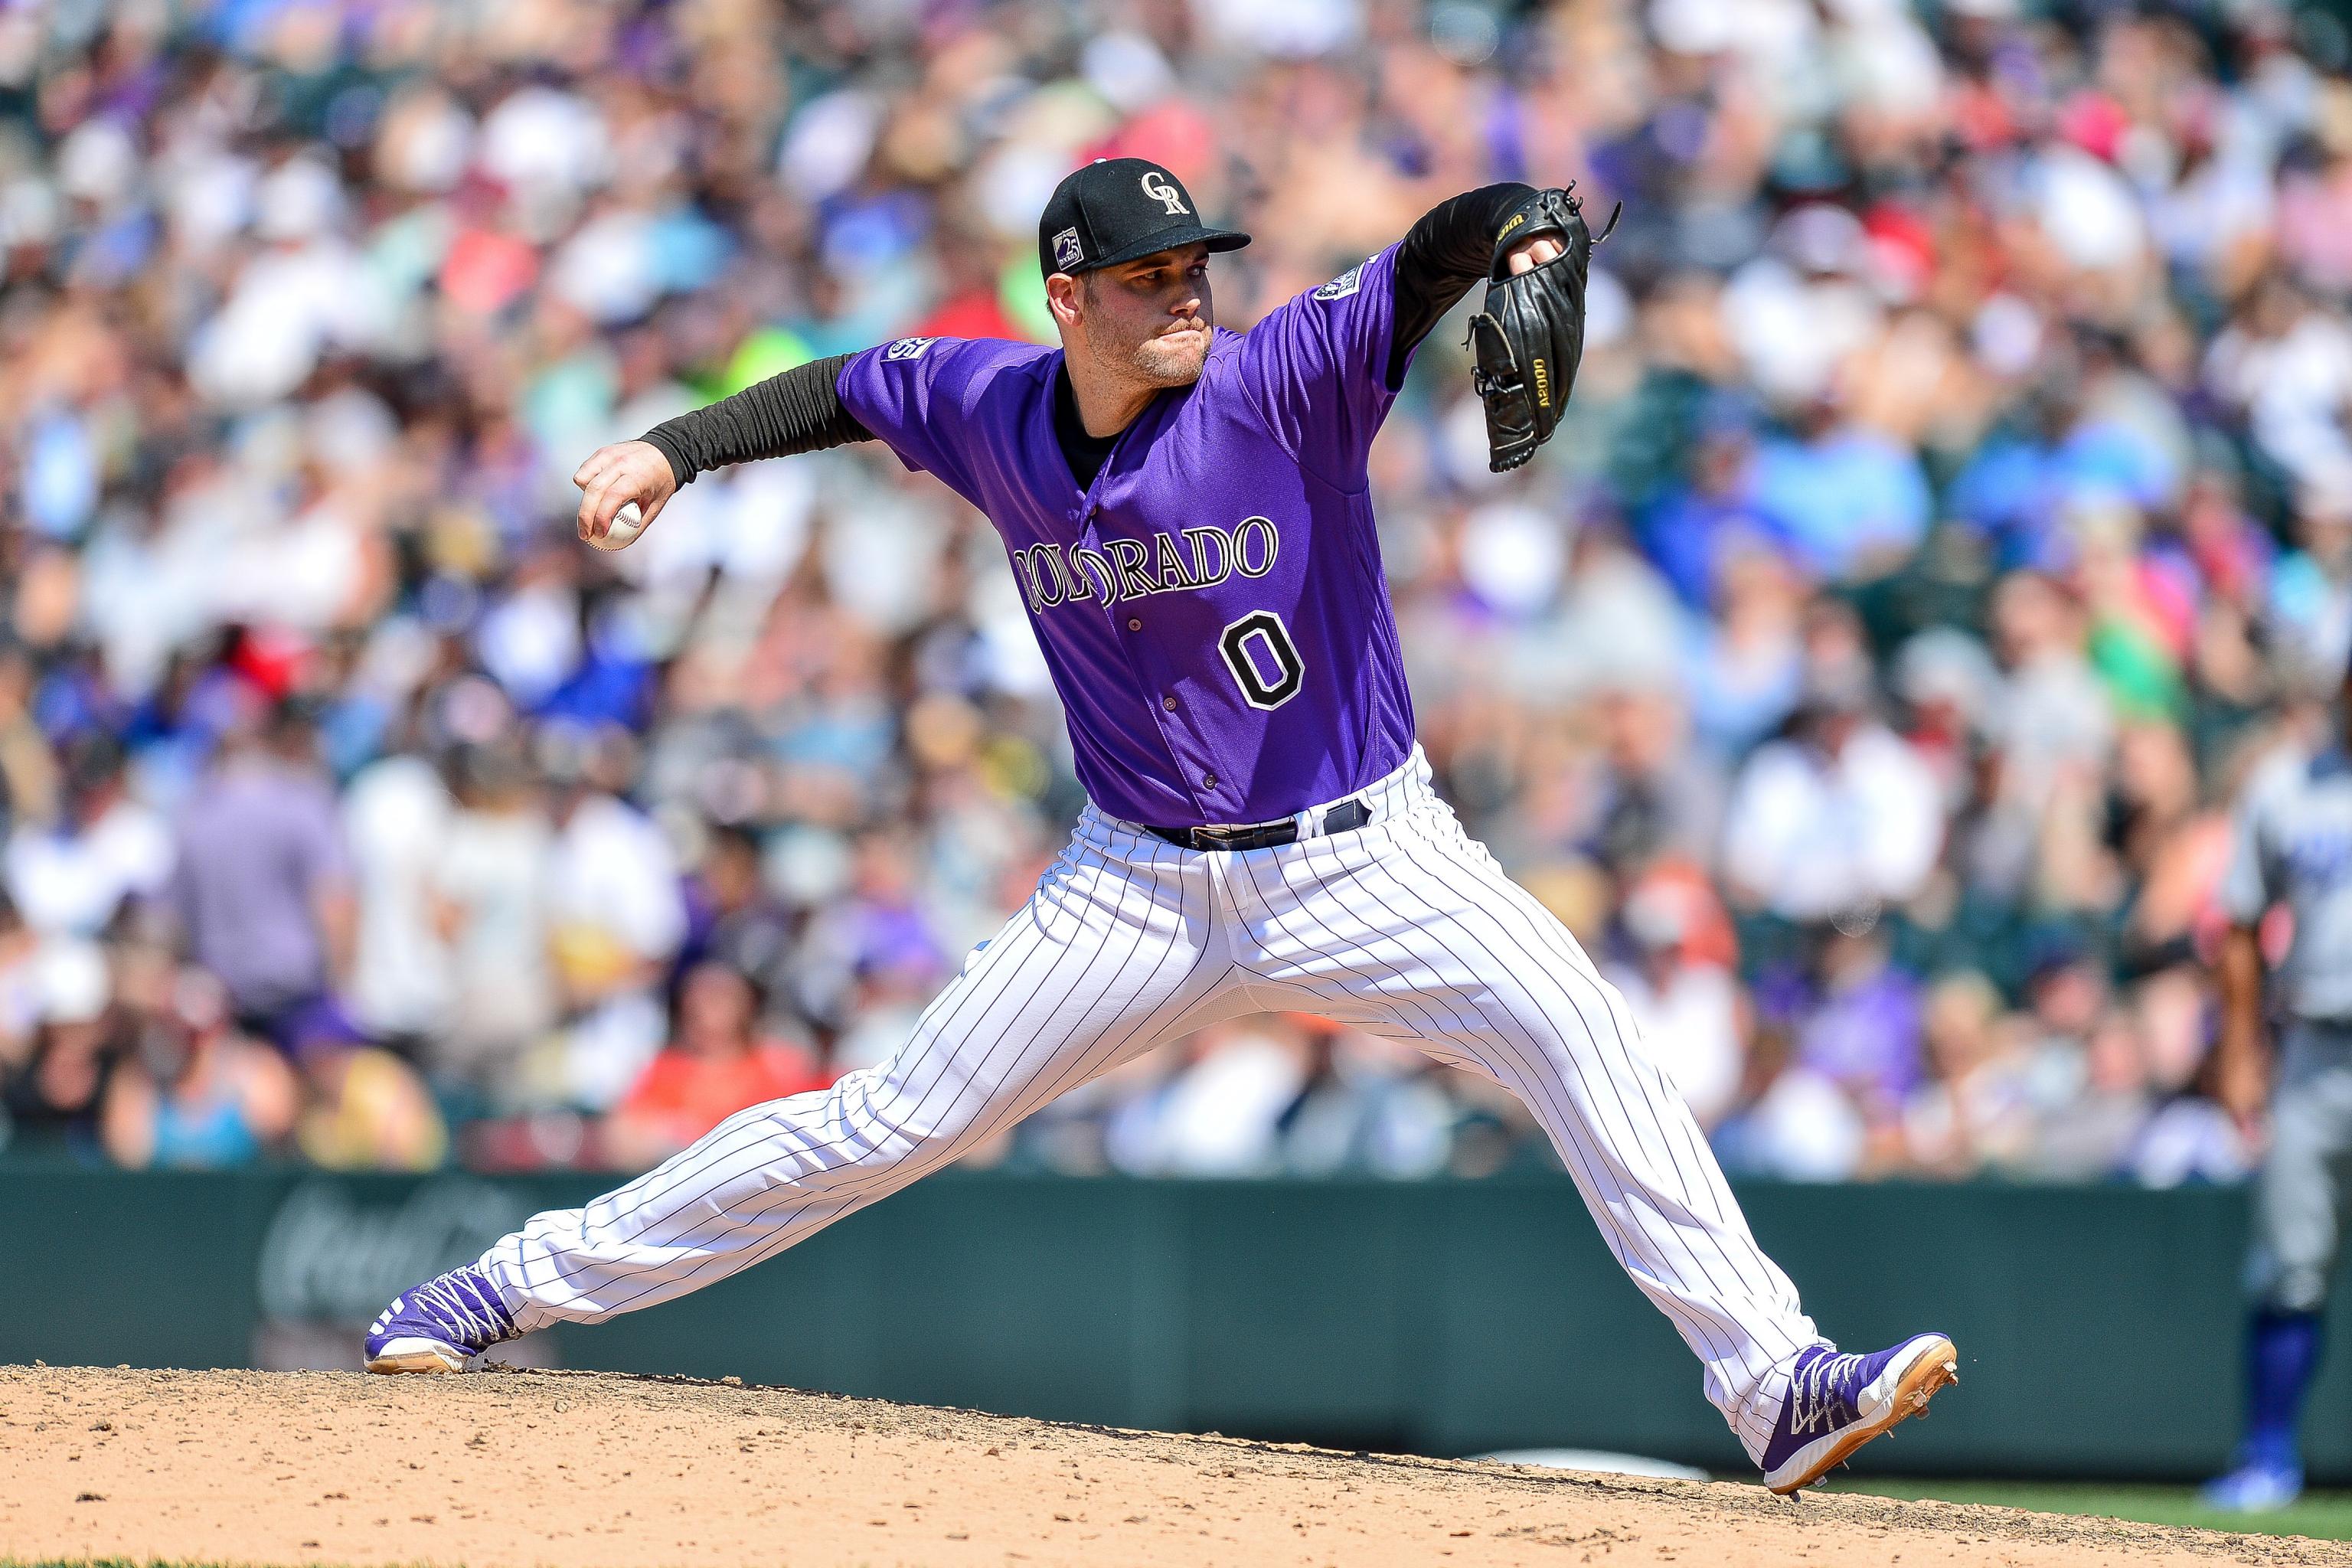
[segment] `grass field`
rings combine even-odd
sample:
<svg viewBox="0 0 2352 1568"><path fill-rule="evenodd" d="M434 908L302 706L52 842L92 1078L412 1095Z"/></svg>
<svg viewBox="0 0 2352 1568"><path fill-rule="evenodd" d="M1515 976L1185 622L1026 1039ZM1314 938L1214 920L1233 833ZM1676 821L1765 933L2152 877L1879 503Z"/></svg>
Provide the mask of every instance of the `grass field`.
<svg viewBox="0 0 2352 1568"><path fill-rule="evenodd" d="M2200 1505L2193 1487L2119 1484L1910 1480L1856 1479L1833 1482L1829 1490L1908 1500L1920 1499L2016 1508L2052 1513L2105 1517L2168 1525L2352 1541L2352 1491L2308 1492L2294 1507L2273 1513L2250 1516L2218 1512Z"/></svg>

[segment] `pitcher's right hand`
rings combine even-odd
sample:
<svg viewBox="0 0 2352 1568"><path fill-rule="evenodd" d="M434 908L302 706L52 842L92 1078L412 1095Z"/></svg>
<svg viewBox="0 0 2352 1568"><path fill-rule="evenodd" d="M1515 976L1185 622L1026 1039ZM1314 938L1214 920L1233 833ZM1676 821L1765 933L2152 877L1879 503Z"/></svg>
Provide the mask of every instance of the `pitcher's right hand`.
<svg viewBox="0 0 2352 1568"><path fill-rule="evenodd" d="M624 505L635 500L642 510L643 526L649 527L677 487L668 458L657 447L644 440L630 440L601 447L581 465L572 479L584 491L576 518L578 538L592 544L610 531L614 516Z"/></svg>

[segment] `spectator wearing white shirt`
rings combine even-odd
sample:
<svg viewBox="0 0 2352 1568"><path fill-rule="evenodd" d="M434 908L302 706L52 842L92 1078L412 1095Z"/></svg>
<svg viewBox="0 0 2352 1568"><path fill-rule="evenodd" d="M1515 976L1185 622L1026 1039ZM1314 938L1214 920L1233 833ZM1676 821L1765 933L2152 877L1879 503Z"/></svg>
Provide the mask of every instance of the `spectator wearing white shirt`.
<svg viewBox="0 0 2352 1568"><path fill-rule="evenodd" d="M431 893L437 935L446 943L449 990L447 1026L432 1039L426 1063L435 1075L497 1093L522 1051L558 1023L559 995L552 963L549 896L554 831L523 760L508 748L492 745L463 751L456 770L460 798L435 861Z"/></svg>
<svg viewBox="0 0 2352 1568"><path fill-rule="evenodd" d="M1739 773L1726 820L1722 863L1736 899L1791 921L1810 923L1850 911L1905 902L1923 889L1942 844L1944 824L1937 777L1912 748L1872 714L1867 668L1846 667L1813 679L1789 737L1760 746Z"/></svg>
<svg viewBox="0 0 2352 1568"><path fill-rule="evenodd" d="M377 1037L418 1039L431 1036L447 1026L452 997L449 952L435 921L436 870L448 846L456 805L437 769L423 757L403 752L388 755L362 769L352 780L341 801L356 897L355 948L350 1003L354 1017Z"/></svg>
<svg viewBox="0 0 2352 1568"><path fill-rule="evenodd" d="M70 748L65 762L67 782L62 809L57 821L23 820L9 836L5 854L6 889L27 925L45 935L98 936L106 931L127 903L159 894L170 879L175 858L170 827L161 816L126 789L121 752L110 740L91 735Z"/></svg>
<svg viewBox="0 0 2352 1568"><path fill-rule="evenodd" d="M1608 966L1607 975L1624 996L1649 1054L1675 1082L1702 1129L1712 1130L1732 1108L1745 1066L1746 1009L1731 971L1694 952L1691 940L1701 915L1693 906L1703 894L1692 885L1669 878L1650 878L1637 885L1625 902L1622 924L1635 952L1633 963Z"/></svg>
<svg viewBox="0 0 2352 1568"><path fill-rule="evenodd" d="M1113 1166L1129 1174L1236 1177L1274 1174L1280 1167L1284 1116L1296 1105L1310 1081L1310 1049L1292 1020L1266 1016L1213 1028L1192 1038L1191 1061L1113 1114L1107 1133L1107 1150Z"/></svg>
<svg viewBox="0 0 2352 1568"><path fill-rule="evenodd" d="M1993 640L2006 676L1990 710L1989 726L2001 752L2001 795L2006 805L2037 820L2062 776L2073 772L2103 768L2114 749L2115 723L2112 704L2084 653L2088 632L2080 605L2054 581L2038 572L2016 572L2002 579L1995 592L1991 616Z"/></svg>
<svg viewBox="0 0 2352 1568"><path fill-rule="evenodd" d="M542 764L555 783L553 849L546 890L555 963L573 1020L567 1028L555 1079L539 1082L583 1110L608 1110L635 1080L667 1038L667 1020L660 986L688 931L681 865L659 826L616 793L635 774L635 752L625 731L606 731L591 741L562 730L542 731Z"/></svg>
<svg viewBox="0 0 2352 1568"><path fill-rule="evenodd" d="M1803 1182L1834 1182L1853 1179L1864 1167L1869 1132L1860 1110L1843 1088L1827 1075L1791 1061L1792 1043L1782 1027L1759 1028L1752 1044L1737 1110L1716 1131L1711 1141L1726 1170L1736 1175L1753 1175Z"/></svg>

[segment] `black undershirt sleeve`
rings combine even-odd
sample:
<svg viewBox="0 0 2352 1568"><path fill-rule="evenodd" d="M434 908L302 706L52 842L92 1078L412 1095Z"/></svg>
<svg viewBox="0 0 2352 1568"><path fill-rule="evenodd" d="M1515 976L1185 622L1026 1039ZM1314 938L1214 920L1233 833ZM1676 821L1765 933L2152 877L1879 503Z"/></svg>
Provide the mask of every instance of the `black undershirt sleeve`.
<svg viewBox="0 0 2352 1568"><path fill-rule="evenodd" d="M704 407L661 423L640 437L664 452L681 488L701 471L759 458L798 454L875 438L840 402L836 380L851 355L842 354L800 365Z"/></svg>
<svg viewBox="0 0 2352 1568"><path fill-rule="evenodd" d="M1392 393L1402 387L1408 355L1445 313L1490 270L1497 232L1512 212L1535 193L1533 187L1515 182L1488 185L1448 199L1422 216L1402 239L1392 272L1392 331L1384 383Z"/></svg>

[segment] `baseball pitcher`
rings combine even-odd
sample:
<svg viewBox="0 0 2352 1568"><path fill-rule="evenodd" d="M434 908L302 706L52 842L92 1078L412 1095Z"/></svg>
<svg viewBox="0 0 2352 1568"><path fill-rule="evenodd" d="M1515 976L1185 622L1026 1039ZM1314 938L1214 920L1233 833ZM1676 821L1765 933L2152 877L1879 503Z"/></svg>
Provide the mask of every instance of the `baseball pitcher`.
<svg viewBox="0 0 2352 1568"><path fill-rule="evenodd" d="M1498 184L1445 201L1396 243L1236 334L1215 325L1209 259L1249 237L1204 224L1181 180L1150 161L1098 160L1061 183L1039 224L1039 261L1062 346L915 337L802 367L593 455L579 468L581 536L601 542L629 502L649 527L677 487L719 466L873 439L965 497L999 529L1064 706L1087 806L1024 908L968 959L896 1056L831 1088L740 1111L676 1158L582 1209L541 1214L479 1258L397 1297L365 1338L366 1364L379 1372L456 1370L486 1346L556 1321L590 1322L672 1299L751 1266L961 1155L1063 1092L1215 1020L1260 1010L1306 1010L1417 1047L1517 1094L1552 1139L1614 1255L1704 1363L1704 1388L1777 1491L1803 1487L1925 1404L1956 1372L1951 1341L1928 1332L1872 1355L1840 1354L1818 1334L1789 1279L1758 1246L1690 1114L1643 1047L1624 1004L1556 918L1510 880L1435 793L1420 750L1368 491L1367 456L1420 341L1474 283L1488 284L1472 334L1496 469L1519 465L1554 428L1578 369L1591 233L1569 192Z"/></svg>

